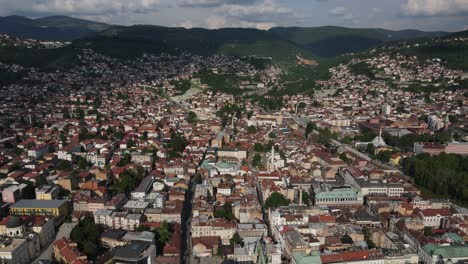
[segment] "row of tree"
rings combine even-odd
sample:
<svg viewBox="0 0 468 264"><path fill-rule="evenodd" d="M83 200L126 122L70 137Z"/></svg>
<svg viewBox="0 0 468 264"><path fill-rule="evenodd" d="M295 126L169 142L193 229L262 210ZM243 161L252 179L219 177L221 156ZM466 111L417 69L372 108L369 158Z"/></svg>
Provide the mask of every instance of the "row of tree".
<svg viewBox="0 0 468 264"><path fill-rule="evenodd" d="M416 184L429 190L435 194L455 200L465 205L468 205L468 157L464 157L460 155L442 153L436 156L431 156L425 153L415 156L406 158L402 162L403 171L414 179Z"/></svg>

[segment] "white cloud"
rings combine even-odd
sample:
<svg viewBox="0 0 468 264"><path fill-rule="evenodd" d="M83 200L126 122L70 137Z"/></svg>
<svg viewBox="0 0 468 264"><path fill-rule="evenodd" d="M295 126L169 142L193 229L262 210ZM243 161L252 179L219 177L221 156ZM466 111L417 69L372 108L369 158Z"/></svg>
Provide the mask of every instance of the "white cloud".
<svg viewBox="0 0 468 264"><path fill-rule="evenodd" d="M468 15L468 0L407 0L406 3L402 4L401 7L402 10L405 15L416 16L433 16L456 15Z"/></svg>
<svg viewBox="0 0 468 264"><path fill-rule="evenodd" d="M357 17L350 12L348 12L345 8L340 6L341 7L332 8L334 9L329 10L328 14L332 16L338 17L342 19L344 23L350 24L349 23L355 24L359 23L359 21Z"/></svg>
<svg viewBox="0 0 468 264"><path fill-rule="evenodd" d="M218 16L209 16L205 21L206 27L210 29L215 29L222 28L226 26L226 20L224 17Z"/></svg>
<svg viewBox="0 0 468 264"><path fill-rule="evenodd" d="M334 9L329 10L329 14L335 16L343 16L345 15L345 11L346 11L344 7L340 6L341 7L332 8Z"/></svg>
<svg viewBox="0 0 468 264"><path fill-rule="evenodd" d="M190 29L194 27L194 23L192 21L188 20L185 21L181 23L176 25L178 27L182 27L188 29Z"/></svg>
<svg viewBox="0 0 468 264"><path fill-rule="evenodd" d="M229 16L234 17L240 18L243 20L247 20L251 21L260 20L271 19L280 16L294 16L294 12L289 8L277 4L275 0L264 0L264 1L255 5L224 5L216 9L216 13L217 12L223 13ZM260 21L263 22L268 22L266 21Z"/></svg>
<svg viewBox="0 0 468 264"><path fill-rule="evenodd" d="M42 0L38 1L24 0L17 0L13 1L9 0L0 0L0 5L3 13L23 13L40 15L45 14L82 15L93 15L100 16L108 14L144 13L154 12L158 10L160 4L160 0Z"/></svg>
<svg viewBox="0 0 468 264"><path fill-rule="evenodd" d="M231 4L234 5L250 5L254 4L257 0L185 0L178 4L182 7L214 7Z"/></svg>
<svg viewBox="0 0 468 264"><path fill-rule="evenodd" d="M261 30L268 30L276 26L276 24L272 22L257 22L241 21L240 23L240 27L249 28L255 28Z"/></svg>

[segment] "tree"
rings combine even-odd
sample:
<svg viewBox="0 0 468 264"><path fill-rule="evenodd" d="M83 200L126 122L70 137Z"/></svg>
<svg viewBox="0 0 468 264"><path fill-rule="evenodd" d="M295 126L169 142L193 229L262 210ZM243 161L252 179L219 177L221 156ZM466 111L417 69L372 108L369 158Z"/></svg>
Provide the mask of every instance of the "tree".
<svg viewBox="0 0 468 264"><path fill-rule="evenodd" d="M308 191L302 190L302 202L308 206L310 205L310 195Z"/></svg>
<svg viewBox="0 0 468 264"><path fill-rule="evenodd" d="M252 126L248 126L247 129L247 133L252 134L256 133L257 132L257 128L255 126L251 125Z"/></svg>
<svg viewBox="0 0 468 264"><path fill-rule="evenodd" d="M424 227L424 236L428 237L432 236L433 232L432 227Z"/></svg>
<svg viewBox="0 0 468 264"><path fill-rule="evenodd" d="M147 140L148 138L148 132L146 131L145 130L140 138L143 140Z"/></svg>
<svg viewBox="0 0 468 264"><path fill-rule="evenodd" d="M99 226L94 223L94 219L90 217L86 217L77 224L72 230L70 235L71 239L77 243L80 250L81 250L92 260L96 259L97 255L98 240L103 230L103 228Z"/></svg>
<svg viewBox="0 0 468 264"><path fill-rule="evenodd" d="M277 192L273 192L266 200L265 203L265 208L276 208L282 206L287 206L290 204L290 200L286 198L283 194Z"/></svg>
<svg viewBox="0 0 468 264"><path fill-rule="evenodd" d="M231 203L224 203L222 207L215 210L214 212L214 216L217 218L223 218L229 221L230 221L236 218L235 217L232 211L232 207Z"/></svg>
<svg viewBox="0 0 468 264"><path fill-rule="evenodd" d="M255 154L252 160L252 166L257 167L261 166L262 164L262 158L260 154Z"/></svg>
<svg viewBox="0 0 468 264"><path fill-rule="evenodd" d="M230 245L233 246L239 245L243 247L244 246L244 242L243 240L237 232L236 233L235 232L230 240Z"/></svg>
<svg viewBox="0 0 468 264"><path fill-rule="evenodd" d="M349 160L346 154L346 152L342 152L341 154L340 152L339 158L344 161L344 162L349 163Z"/></svg>
<svg viewBox="0 0 468 264"><path fill-rule="evenodd" d="M131 138L130 137L127 141L127 145L126 146L127 148L131 148L135 146L135 143L133 139Z"/></svg>
<svg viewBox="0 0 468 264"><path fill-rule="evenodd" d="M364 226L362 229L363 235L364 233L364 238L367 244L369 249L376 248L376 246L374 242L372 240L370 230L366 227Z"/></svg>
<svg viewBox="0 0 468 264"><path fill-rule="evenodd" d="M375 151L375 148L373 144L369 143L366 147L366 152L370 154L374 155Z"/></svg>
<svg viewBox="0 0 468 264"><path fill-rule="evenodd" d="M404 172L414 179L415 183L420 186L424 187L424 191L443 197L450 198L464 205L468 205L468 174L466 173L468 170L468 158L460 155L442 153L436 156L431 156L425 153L416 156L405 158L401 163Z"/></svg>
<svg viewBox="0 0 468 264"><path fill-rule="evenodd" d="M346 136L342 138L341 142L344 144L351 144L352 142L352 138L350 136Z"/></svg>
<svg viewBox="0 0 468 264"><path fill-rule="evenodd" d="M188 145L188 141L186 140L184 136L176 133L172 133L169 145L175 152L180 152L184 151L186 146Z"/></svg>
<svg viewBox="0 0 468 264"><path fill-rule="evenodd" d="M202 184L202 178L201 174L196 174L195 177L194 182L195 180L195 184Z"/></svg>
<svg viewBox="0 0 468 264"><path fill-rule="evenodd" d="M305 133L305 135L304 135L306 139L308 138L309 134L313 132L314 129L317 129L317 127L315 123L309 122L308 122L306 126Z"/></svg>
<svg viewBox="0 0 468 264"><path fill-rule="evenodd" d="M158 241L163 244L167 243L169 240L171 235L170 234L169 226L167 222L165 221L163 221L158 229L157 228Z"/></svg>
<svg viewBox="0 0 468 264"><path fill-rule="evenodd" d="M187 121L188 123L193 124L197 123L198 119L196 113L195 113L192 111L191 110L188 114Z"/></svg>
<svg viewBox="0 0 468 264"><path fill-rule="evenodd" d="M383 151L380 151L377 155L377 159L381 160L383 162L389 162L392 154L395 152L392 151L387 150Z"/></svg>

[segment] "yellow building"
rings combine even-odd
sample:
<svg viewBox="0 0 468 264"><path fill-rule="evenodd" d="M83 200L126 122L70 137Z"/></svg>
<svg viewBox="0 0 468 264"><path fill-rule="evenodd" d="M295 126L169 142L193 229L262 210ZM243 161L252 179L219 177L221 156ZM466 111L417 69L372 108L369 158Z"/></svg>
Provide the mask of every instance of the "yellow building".
<svg viewBox="0 0 468 264"><path fill-rule="evenodd" d="M398 154L395 154L391 155L390 161L392 164L392 165L396 166L400 165L400 163L402 156Z"/></svg>
<svg viewBox="0 0 468 264"><path fill-rule="evenodd" d="M68 204L66 200L40 200L26 199L22 199L10 207L10 215L21 215L32 216L36 215L41 216L53 216L54 220L57 225L61 224L69 213L68 208Z"/></svg>

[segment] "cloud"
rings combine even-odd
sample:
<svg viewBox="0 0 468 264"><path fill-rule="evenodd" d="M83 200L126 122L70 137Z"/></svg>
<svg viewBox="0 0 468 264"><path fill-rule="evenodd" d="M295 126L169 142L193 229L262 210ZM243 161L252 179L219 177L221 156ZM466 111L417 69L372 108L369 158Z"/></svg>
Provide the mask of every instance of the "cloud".
<svg viewBox="0 0 468 264"><path fill-rule="evenodd" d="M183 0L179 5L179 6L184 7L199 7L203 8L218 7L224 5L249 5L256 4L254 3L258 1L256 0Z"/></svg>
<svg viewBox="0 0 468 264"><path fill-rule="evenodd" d="M176 25L178 27L182 27L188 29L190 29L194 27L194 23L192 21L188 20L185 21L181 23Z"/></svg>
<svg viewBox="0 0 468 264"><path fill-rule="evenodd" d="M242 20L261 22L270 22L280 18L281 17L285 18L286 17L290 18L295 16L295 15L292 9L277 4L275 0L264 0L264 1L255 5L224 5L216 9L215 11L226 15L232 17L238 18Z"/></svg>
<svg viewBox="0 0 468 264"><path fill-rule="evenodd" d="M344 7L340 6L341 7L337 7L330 10L329 11L328 13L333 16L341 16L341 17L345 15L345 13L346 9Z"/></svg>
<svg viewBox="0 0 468 264"><path fill-rule="evenodd" d="M468 0L407 0L405 3L401 5L401 9L405 15L412 16L443 16L464 15L468 15Z"/></svg>
<svg viewBox="0 0 468 264"><path fill-rule="evenodd" d="M276 24L272 22L255 22L245 21L241 21L240 23L240 27L247 28L255 28L261 30L268 30L276 26Z"/></svg>
<svg viewBox="0 0 468 264"><path fill-rule="evenodd" d="M329 15L341 18L345 23L350 23L355 24L359 23L359 21L356 16L352 14L353 13L347 11L344 7L340 6L332 9L328 12Z"/></svg>
<svg viewBox="0 0 468 264"><path fill-rule="evenodd" d="M226 20L224 17L220 16L209 16L205 21L206 27L210 29L215 29L222 28L226 26Z"/></svg>
<svg viewBox="0 0 468 264"><path fill-rule="evenodd" d="M9 0L0 0L0 5L3 13L22 13L34 15L63 14L63 15L90 16L102 16L110 14L122 14L137 13L141 14L154 12L158 10L160 4L160 0L32 0L17 0L13 1Z"/></svg>

